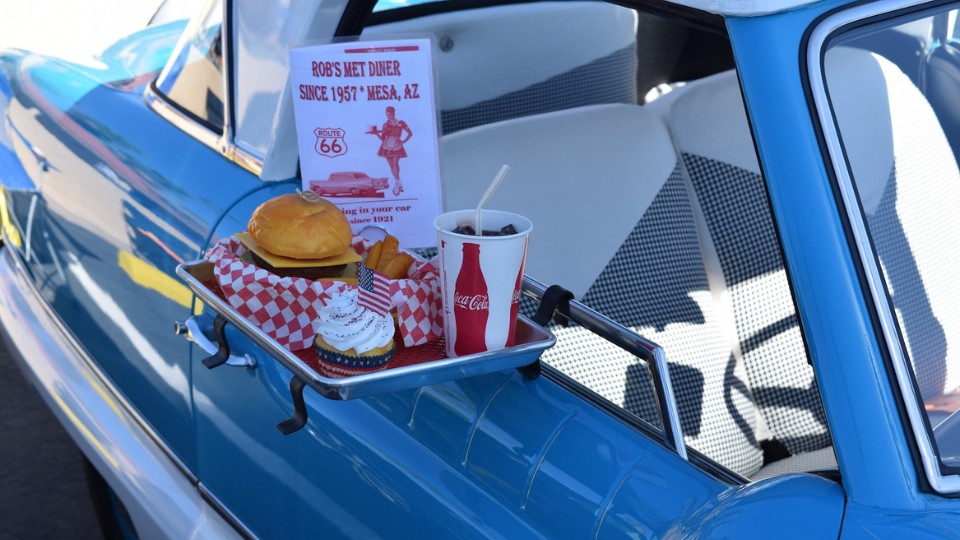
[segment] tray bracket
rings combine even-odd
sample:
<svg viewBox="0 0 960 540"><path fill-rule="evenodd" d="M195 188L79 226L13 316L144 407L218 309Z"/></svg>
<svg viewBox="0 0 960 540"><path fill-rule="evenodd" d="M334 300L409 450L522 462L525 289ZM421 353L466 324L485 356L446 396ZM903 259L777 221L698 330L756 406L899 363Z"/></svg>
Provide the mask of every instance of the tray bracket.
<svg viewBox="0 0 960 540"><path fill-rule="evenodd" d="M307 382L298 376L294 376L290 382L290 391L294 406L294 414L288 419L277 424L277 428L285 435L289 435L303 428L307 422L308 415L303 393Z"/></svg>
<svg viewBox="0 0 960 540"><path fill-rule="evenodd" d="M569 303L575 298L572 292L558 285L552 285L545 290L536 314L530 320L544 328L553 320L565 327L569 325L570 319L570 308ZM533 363L516 368L528 379L536 379L541 373L541 363L539 357Z"/></svg>
<svg viewBox="0 0 960 540"><path fill-rule="evenodd" d="M227 319L222 315L218 313L213 322L213 328L219 348L216 353L202 360L203 365L209 369L212 369L224 364L230 359L230 349L225 332L225 327L227 323Z"/></svg>

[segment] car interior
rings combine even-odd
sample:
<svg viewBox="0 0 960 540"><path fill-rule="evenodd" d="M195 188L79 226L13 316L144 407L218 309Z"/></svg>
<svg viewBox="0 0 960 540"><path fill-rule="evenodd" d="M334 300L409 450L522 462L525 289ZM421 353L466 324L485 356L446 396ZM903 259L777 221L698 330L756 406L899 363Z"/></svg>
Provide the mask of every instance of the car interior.
<svg viewBox="0 0 960 540"><path fill-rule="evenodd" d="M873 49L876 35L856 36L837 42L825 55L826 84L837 119L839 134L845 148L860 207L871 240L889 302L896 315L896 330L903 344L902 351L914 375L914 391L924 404L926 429L933 430L943 462L956 462L956 412L960 407L955 353L951 341L960 323L955 307L960 298L954 274L960 258L944 246L952 245L957 228L955 207L960 203L960 178L955 151L958 136L956 90L960 72L955 43L947 31L947 20L955 18L955 12L941 12L880 31L884 34L910 33L926 43L923 56L906 60L896 55L886 55Z"/></svg>
<svg viewBox="0 0 960 540"><path fill-rule="evenodd" d="M698 17L690 25L673 13L591 1L477 2L448 0L354 14L364 38L427 35L435 37L436 84L439 96L443 201L445 210L472 207L501 165L510 164L510 174L488 206L521 214L534 221L526 273L543 284L563 286L581 304L665 349L684 439L699 464L726 478L754 480L798 470L836 477L837 463L733 62L733 54L720 18ZM899 74L882 88L910 87L910 103L929 104L943 125L923 132L937 141L937 162L953 175L960 108L952 90L960 76L957 47L942 16L859 36L847 46L881 60ZM662 436L664 422L649 367L636 355L598 336L590 327L552 323L559 342L541 358L553 377L645 433ZM910 343L931 343L926 329L945 314L927 308L935 284L949 280L912 262L927 231L914 233L891 194L899 237L875 233L879 257L891 281L916 292L894 295ZM872 222L884 192L896 193L905 158L891 149L887 162L855 154L860 135L844 133L866 217ZM261 126L273 121L272 107L248 107L238 111L238 141L275 158L293 159L288 132L263 142ZM910 349L928 407L958 385L946 373L946 352ZM239 63L237 87L265 100L262 85L274 80ZM859 88L855 80L829 83L830 88ZM949 405L930 422L938 422L958 408ZM284 171L264 163L264 179ZM537 303L525 299L524 311L532 315ZM857 172L858 162L873 167L868 174ZM340 33L357 33L340 22ZM881 161L887 169L873 174Z"/></svg>
<svg viewBox="0 0 960 540"><path fill-rule="evenodd" d="M488 204L532 218L533 224L526 274L547 285L558 284L571 291L577 301L665 348L685 441L693 450L743 477L756 479L785 471L829 469L836 466L820 400L800 328L728 44L722 34L680 24L673 19L601 2L534 2L446 12L442 3L418 6L416 17L405 18L404 8L373 14L363 36L432 33L438 44L437 74L443 123L441 159L445 209L472 207L501 163L509 164L512 172ZM586 394L640 425L661 427L653 385L643 360L581 327L552 325L559 342L542 359Z"/></svg>

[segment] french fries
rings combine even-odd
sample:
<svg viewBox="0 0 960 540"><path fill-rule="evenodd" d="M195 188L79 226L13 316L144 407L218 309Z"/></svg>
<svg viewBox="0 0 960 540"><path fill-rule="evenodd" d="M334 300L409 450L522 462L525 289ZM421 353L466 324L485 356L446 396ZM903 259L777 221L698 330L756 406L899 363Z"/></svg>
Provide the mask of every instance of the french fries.
<svg viewBox="0 0 960 540"><path fill-rule="evenodd" d="M376 269L377 266L382 254L383 243L379 241L373 245L368 254L366 264L368 267Z"/></svg>
<svg viewBox="0 0 960 540"><path fill-rule="evenodd" d="M394 279L405 277L409 268L413 262L413 257L406 253L398 253L397 255L390 259L381 271Z"/></svg>
<svg viewBox="0 0 960 540"><path fill-rule="evenodd" d="M399 251L399 242L397 238L389 234L384 240L376 242L370 249L365 263L367 267L372 268L387 275L392 279L397 279L406 277L408 269L412 264L414 260L412 256L406 253Z"/></svg>
<svg viewBox="0 0 960 540"><path fill-rule="evenodd" d="M399 242L397 238L391 235L388 235L383 241L383 246L381 255L377 265L375 268L380 271L383 272L386 265L396 254L399 246Z"/></svg>

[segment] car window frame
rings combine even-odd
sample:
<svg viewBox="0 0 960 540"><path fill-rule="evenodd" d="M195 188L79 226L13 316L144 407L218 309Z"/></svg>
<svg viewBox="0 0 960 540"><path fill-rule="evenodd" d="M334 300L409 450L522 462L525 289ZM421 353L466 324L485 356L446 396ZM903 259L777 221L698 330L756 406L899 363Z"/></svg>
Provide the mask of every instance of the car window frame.
<svg viewBox="0 0 960 540"><path fill-rule="evenodd" d="M156 78L147 85L143 97L148 107L160 116L199 142L255 175L259 175L262 168L262 158L237 147L234 139L233 126L233 115L234 100L232 78L234 61L232 42L233 35L232 12L233 2L229 0L208 0L194 18L210 9L212 4L219 3L222 11L222 29L220 34L223 64L221 74L221 83L223 87L224 104L222 132L216 132L207 121L202 121L158 90Z"/></svg>
<svg viewBox="0 0 960 540"><path fill-rule="evenodd" d="M954 495L960 493L960 474L943 464L917 388L905 345L865 218L827 88L824 61L826 53L838 38L856 29L902 19L905 23L911 15L945 9L949 6L960 9L960 2L945 2L941 0L890 0L855 5L831 11L814 23L809 31L806 50L801 53L806 62L806 76L814 120L819 126L824 164L838 194L838 204L848 223L848 231L855 257L860 265L864 289L869 296L879 335L896 395L910 444L914 451L916 464L929 489L939 494Z"/></svg>

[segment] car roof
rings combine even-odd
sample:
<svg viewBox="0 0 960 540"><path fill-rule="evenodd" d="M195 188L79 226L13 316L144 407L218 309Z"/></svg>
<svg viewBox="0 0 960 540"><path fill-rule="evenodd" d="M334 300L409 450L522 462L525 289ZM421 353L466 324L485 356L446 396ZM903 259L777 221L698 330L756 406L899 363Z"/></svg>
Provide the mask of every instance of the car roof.
<svg viewBox="0 0 960 540"><path fill-rule="evenodd" d="M720 15L739 16L759 16L793 9L818 2L820 0L667 0L668 2Z"/></svg>
<svg viewBox="0 0 960 540"><path fill-rule="evenodd" d="M794 9L798 7L815 3L821 0L661 0L667 3L680 5L719 15L742 16L759 16ZM442 0L378 0L374 11L382 11L419 4L431 3Z"/></svg>

